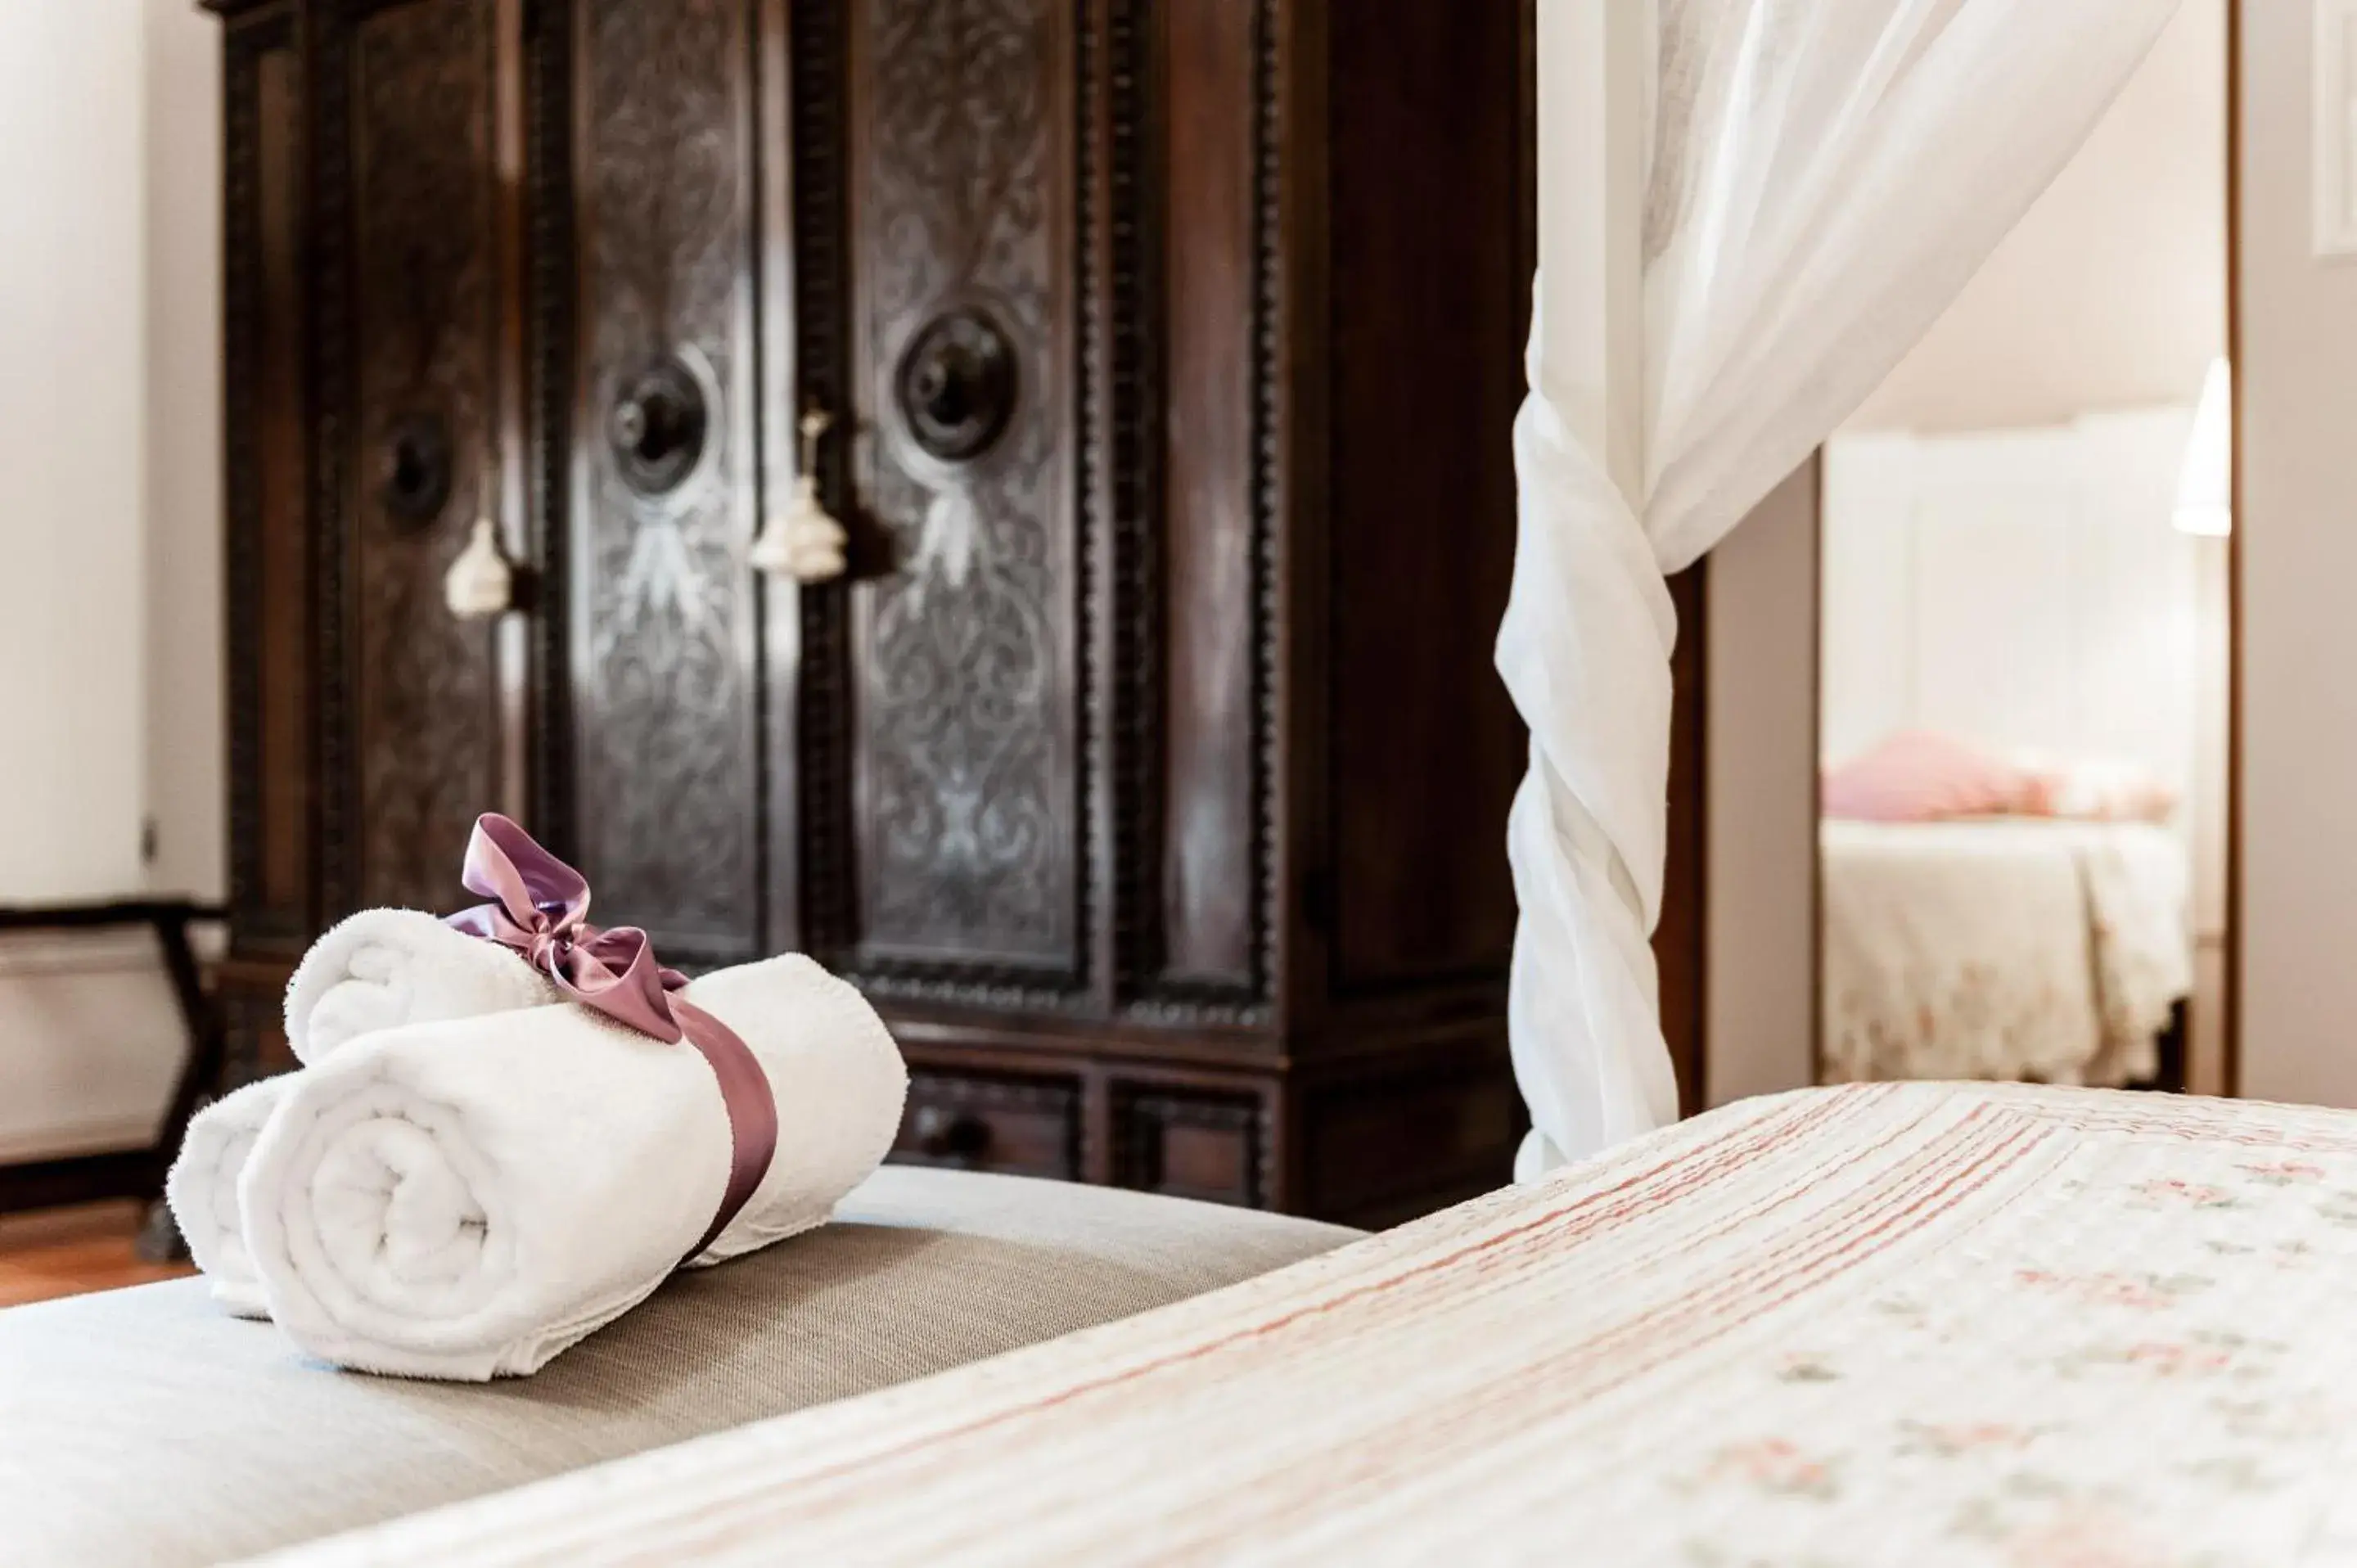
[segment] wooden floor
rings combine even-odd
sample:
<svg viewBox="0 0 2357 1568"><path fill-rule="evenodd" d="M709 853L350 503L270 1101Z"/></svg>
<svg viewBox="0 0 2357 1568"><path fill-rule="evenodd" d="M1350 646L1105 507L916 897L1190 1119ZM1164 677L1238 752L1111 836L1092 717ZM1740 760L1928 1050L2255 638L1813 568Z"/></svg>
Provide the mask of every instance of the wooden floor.
<svg viewBox="0 0 2357 1568"><path fill-rule="evenodd" d="M133 1247L144 1215L143 1204L125 1200L0 1217L0 1308L89 1292L178 1277L193 1272L188 1265L149 1263L137 1256Z"/></svg>

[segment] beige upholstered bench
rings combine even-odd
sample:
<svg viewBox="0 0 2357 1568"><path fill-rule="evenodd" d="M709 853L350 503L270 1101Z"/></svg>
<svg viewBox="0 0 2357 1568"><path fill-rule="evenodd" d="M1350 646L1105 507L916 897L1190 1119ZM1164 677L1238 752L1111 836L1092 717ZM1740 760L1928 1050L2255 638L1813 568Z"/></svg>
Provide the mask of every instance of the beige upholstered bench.
<svg viewBox="0 0 2357 1568"><path fill-rule="evenodd" d="M339 1374L306 1359L267 1325L228 1318L193 1280L0 1311L0 1561L14 1568L213 1563L526 1482L589 1464L928 1374L1236 1282L1332 1248L1355 1235L1338 1227L1134 1193L965 1173L888 1168L845 1202L838 1223L736 1262L677 1276L648 1303L529 1379L474 1388Z"/></svg>

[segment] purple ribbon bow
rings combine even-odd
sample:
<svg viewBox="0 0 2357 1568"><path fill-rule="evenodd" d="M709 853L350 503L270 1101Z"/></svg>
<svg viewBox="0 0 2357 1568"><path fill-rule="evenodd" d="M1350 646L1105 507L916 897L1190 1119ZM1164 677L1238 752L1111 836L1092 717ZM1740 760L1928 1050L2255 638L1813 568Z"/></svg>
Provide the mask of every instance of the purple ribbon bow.
<svg viewBox="0 0 2357 1568"><path fill-rule="evenodd" d="M716 1218L684 1259L701 1254L743 1208L771 1165L778 1139L777 1109L765 1070L746 1043L721 1020L674 994L688 983L685 976L658 964L646 934L637 928L599 929L587 922L591 893L586 879L502 814L479 815L468 848L462 879L467 889L492 901L445 918L447 925L513 949L572 999L664 1043L686 1042L705 1057L718 1081L733 1139L730 1173Z"/></svg>

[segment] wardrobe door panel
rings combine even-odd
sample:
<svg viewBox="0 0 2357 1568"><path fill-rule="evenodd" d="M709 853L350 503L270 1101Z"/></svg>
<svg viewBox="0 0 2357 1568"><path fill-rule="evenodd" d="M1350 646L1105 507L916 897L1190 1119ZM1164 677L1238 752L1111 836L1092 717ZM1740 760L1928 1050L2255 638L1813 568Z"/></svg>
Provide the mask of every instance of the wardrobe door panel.
<svg viewBox="0 0 2357 1568"><path fill-rule="evenodd" d="M225 50L227 267L224 345L231 393L225 409L227 525L230 567L231 903L240 950L298 952L312 930L315 880L312 750L316 704L311 538L305 507L308 478L303 370L302 78L292 18L278 12L232 22Z"/></svg>
<svg viewBox="0 0 2357 1568"><path fill-rule="evenodd" d="M1527 741L1493 665L1496 628L1507 605L1517 531L1512 429L1523 396L1531 268L1523 240L1525 125L1515 92L1523 46L1522 6L1496 4L1335 7L1329 84L1332 231L1347 237L1320 304L1329 338L1329 714L1334 992L1377 998L1419 983L1494 987L1505 977L1516 925L1507 858L1495 852L1527 763Z"/></svg>
<svg viewBox="0 0 2357 1568"><path fill-rule="evenodd" d="M1055 0L849 0L849 206L854 266L850 355L864 521L888 543L885 569L853 589L851 762L859 961L967 983L1067 983L1082 971L1080 650L1082 485L1075 297L1073 81L1078 6Z"/></svg>
<svg viewBox="0 0 2357 1568"><path fill-rule="evenodd" d="M473 819L502 801L498 655L492 623L455 619L443 604L443 580L477 520L498 505L501 336L500 186L496 174L498 32L495 0L396 0L327 24L348 82L347 217L352 448L345 457L350 558L344 572L355 811L347 830L357 845L356 902L431 908L450 905Z"/></svg>
<svg viewBox="0 0 2357 1568"><path fill-rule="evenodd" d="M576 0L574 166L577 255L578 389L569 566L576 843L602 909L651 930L669 961L726 963L761 951L762 837L759 822L756 590L744 556L757 524L752 5L747 0Z"/></svg>
<svg viewBox="0 0 2357 1568"><path fill-rule="evenodd" d="M1267 983L1258 868L1269 847L1264 841L1265 614L1258 604L1270 502L1265 462L1254 438L1265 419L1261 235L1259 33L1269 24L1266 4L1178 0L1160 7L1168 126L1159 170L1167 209L1164 294L1168 320L1163 383L1165 616L1168 630L1161 904L1164 982L1243 995Z"/></svg>

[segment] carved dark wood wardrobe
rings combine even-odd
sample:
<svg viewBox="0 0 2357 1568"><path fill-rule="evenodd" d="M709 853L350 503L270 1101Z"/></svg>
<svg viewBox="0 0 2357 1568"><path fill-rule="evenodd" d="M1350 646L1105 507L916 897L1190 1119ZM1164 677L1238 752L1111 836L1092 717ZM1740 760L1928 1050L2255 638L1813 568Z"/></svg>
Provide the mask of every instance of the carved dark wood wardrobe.
<svg viewBox="0 0 2357 1568"><path fill-rule="evenodd" d="M1513 550L1511 424L1520 393L1531 263L1526 0L210 0L224 18L233 948L222 979L241 1073L283 1066L277 1001L291 963L325 923L374 903L448 909L471 819L503 808L587 872L602 918L648 927L666 961L695 969L802 948L859 982L893 1025L915 1071L901 1157L1123 1185L1380 1224L1502 1182L1520 1128L1501 1021L1514 908L1501 841L1523 741L1489 660ZM812 413L814 494L850 531L847 573L767 575L750 564L756 534L793 504ZM470 620L445 607L444 579L482 518L515 572L511 609Z"/></svg>

